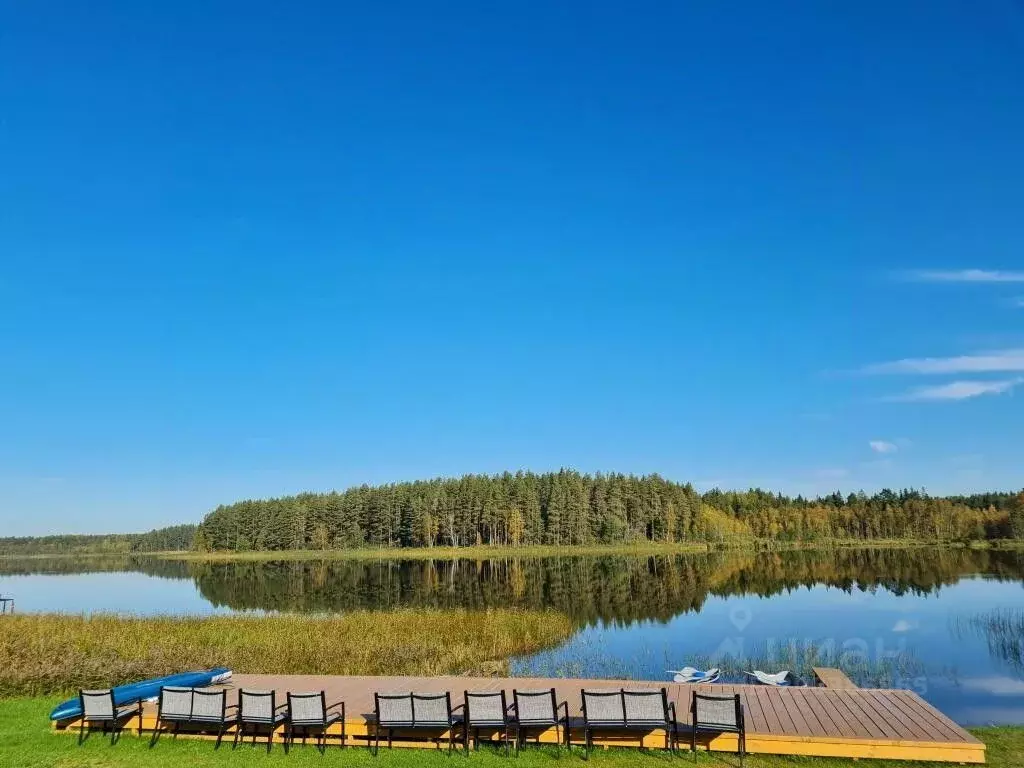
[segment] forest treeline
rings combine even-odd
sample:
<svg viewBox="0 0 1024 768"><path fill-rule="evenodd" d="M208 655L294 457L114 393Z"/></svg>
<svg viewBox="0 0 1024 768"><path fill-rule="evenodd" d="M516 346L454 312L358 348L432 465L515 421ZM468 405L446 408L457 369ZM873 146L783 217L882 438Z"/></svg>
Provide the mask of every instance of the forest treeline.
<svg viewBox="0 0 1024 768"><path fill-rule="evenodd" d="M128 534L70 535L55 535L36 537L0 537L0 556L91 554L128 554L134 552L147 552L189 550L193 545L197 526L192 523L151 530L145 533Z"/></svg>
<svg viewBox="0 0 1024 768"><path fill-rule="evenodd" d="M195 549L206 551L326 550L365 547L499 546L625 544L640 542L723 542L753 537L787 542L886 539L954 541L1024 537L1024 491L938 498L917 490L885 490L870 496L862 493L806 499L758 490L697 492L692 485L673 482L656 475L588 474L564 470L554 473L519 472L356 487L345 491L246 501L220 506L208 515L195 533Z"/></svg>

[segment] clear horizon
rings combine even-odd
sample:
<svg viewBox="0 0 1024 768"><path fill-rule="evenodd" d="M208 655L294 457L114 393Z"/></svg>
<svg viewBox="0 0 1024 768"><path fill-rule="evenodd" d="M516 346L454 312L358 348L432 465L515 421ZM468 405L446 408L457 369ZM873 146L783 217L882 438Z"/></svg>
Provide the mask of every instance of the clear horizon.
<svg viewBox="0 0 1024 768"><path fill-rule="evenodd" d="M4 9L5 44L0 49L0 347L6 365L0 381L0 519L6 536L139 531L200 520L219 503L360 485L523 469L655 473L705 489L760 487L793 495L913 487L938 495L1020 489L1024 419L1024 237L1019 220L1024 190L1024 8L1007 0L976 7L955 2L815 8L744 3L688 8L656 3L481 6L306 7L185 1L171 6L22 4Z"/></svg>

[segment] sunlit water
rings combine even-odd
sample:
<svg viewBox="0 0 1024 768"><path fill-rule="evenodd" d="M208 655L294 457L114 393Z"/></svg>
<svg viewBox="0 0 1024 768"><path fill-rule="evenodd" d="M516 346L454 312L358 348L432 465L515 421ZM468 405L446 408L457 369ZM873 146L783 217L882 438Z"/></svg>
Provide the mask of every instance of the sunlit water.
<svg viewBox="0 0 1024 768"><path fill-rule="evenodd" d="M570 615L580 628L564 645L511 662L514 674L668 680L665 670L690 664L722 666L728 679L743 680L742 671L754 665L768 672L790 667L808 678L810 666L841 666L860 684L913 689L962 724L1024 723L1024 559L1017 553L925 550L851 550L837 553L717 554L664 557L572 557L531 560L455 561L352 561L189 563L142 559L70 561L0 561L0 594L14 594L18 611L115 612L140 615L251 612L342 612L357 608L551 606Z"/></svg>

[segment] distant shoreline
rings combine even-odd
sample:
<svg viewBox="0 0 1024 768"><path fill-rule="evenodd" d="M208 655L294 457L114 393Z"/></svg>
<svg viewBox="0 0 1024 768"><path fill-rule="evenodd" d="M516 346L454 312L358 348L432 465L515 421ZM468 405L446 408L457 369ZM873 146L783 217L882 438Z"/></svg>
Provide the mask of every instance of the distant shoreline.
<svg viewBox="0 0 1024 768"><path fill-rule="evenodd" d="M200 562L259 561L284 560L304 561L313 560L433 560L538 558L592 556L640 556L707 553L712 552L772 552L841 549L922 548L1016 550L1024 549L1024 542L1012 540L942 541L929 540L851 539L834 539L809 542L784 542L766 539L741 538L719 542L685 542L679 543L641 542L634 544L559 546L537 545L516 547L492 545L457 547L362 548L334 550L293 550L217 551L207 552L182 550L150 552L97 552L41 554L0 554L0 560L80 559L131 557Z"/></svg>

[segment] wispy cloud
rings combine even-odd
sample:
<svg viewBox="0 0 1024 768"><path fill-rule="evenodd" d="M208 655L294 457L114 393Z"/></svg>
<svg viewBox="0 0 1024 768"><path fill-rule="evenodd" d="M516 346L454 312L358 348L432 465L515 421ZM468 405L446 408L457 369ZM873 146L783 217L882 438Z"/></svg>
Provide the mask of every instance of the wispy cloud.
<svg viewBox="0 0 1024 768"><path fill-rule="evenodd" d="M1015 379L988 381L956 381L942 385L917 388L901 395L895 396L887 399L897 401L955 401L968 399L984 395L995 395L1009 392L1024 381L1024 377Z"/></svg>
<svg viewBox="0 0 1024 768"><path fill-rule="evenodd" d="M890 362L868 365L861 371L870 374L943 374L1024 371L1024 349L1006 349L967 355L943 357L907 358Z"/></svg>
<svg viewBox="0 0 1024 768"><path fill-rule="evenodd" d="M1024 296L1018 297L1012 300L1012 305L1018 308L1024 308Z"/></svg>
<svg viewBox="0 0 1024 768"><path fill-rule="evenodd" d="M1014 271L971 269L964 269L960 270L916 270L904 274L911 280L927 282L984 283L1024 282L1024 271Z"/></svg>
<svg viewBox="0 0 1024 768"><path fill-rule="evenodd" d="M873 440L868 442L872 451L881 454L886 454L898 452L898 446L894 443L883 440Z"/></svg>

